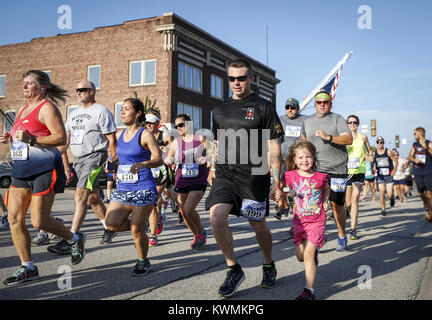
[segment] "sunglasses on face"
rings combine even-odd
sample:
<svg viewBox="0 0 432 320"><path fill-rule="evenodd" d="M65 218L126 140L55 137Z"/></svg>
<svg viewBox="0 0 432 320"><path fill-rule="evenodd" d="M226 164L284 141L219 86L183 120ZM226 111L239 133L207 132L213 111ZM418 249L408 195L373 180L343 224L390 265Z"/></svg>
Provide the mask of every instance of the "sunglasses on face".
<svg viewBox="0 0 432 320"><path fill-rule="evenodd" d="M183 123L178 123L180 124L174 125L175 130L176 129L181 128L185 126L185 125L184 121Z"/></svg>
<svg viewBox="0 0 432 320"><path fill-rule="evenodd" d="M76 92L79 93L85 92L91 90L91 88L78 88L77 87Z"/></svg>
<svg viewBox="0 0 432 320"><path fill-rule="evenodd" d="M384 142L382 141L378 141L377 144L384 144Z"/></svg>
<svg viewBox="0 0 432 320"><path fill-rule="evenodd" d="M234 77L232 76L228 76L228 81L231 82L235 82L235 80L238 80L239 82L243 82L247 80L248 79L248 75L243 75L245 76Z"/></svg>
<svg viewBox="0 0 432 320"><path fill-rule="evenodd" d="M346 122L349 124L353 124L358 125L358 122L356 121L350 121Z"/></svg>
<svg viewBox="0 0 432 320"><path fill-rule="evenodd" d="M329 105L330 101L328 100L324 101L316 101L314 102L318 105L324 104L325 105Z"/></svg>
<svg viewBox="0 0 432 320"><path fill-rule="evenodd" d="M288 110L295 110L298 108L294 106L286 106L285 109Z"/></svg>

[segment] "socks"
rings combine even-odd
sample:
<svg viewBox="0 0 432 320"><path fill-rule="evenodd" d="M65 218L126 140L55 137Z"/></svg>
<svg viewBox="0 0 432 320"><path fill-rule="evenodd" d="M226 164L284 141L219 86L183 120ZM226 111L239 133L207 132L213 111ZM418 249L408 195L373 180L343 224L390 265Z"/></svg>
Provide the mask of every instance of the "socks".
<svg viewBox="0 0 432 320"><path fill-rule="evenodd" d="M79 237L74 231L73 233L73 237L67 242L70 244L71 244L77 241L78 239L79 241Z"/></svg>
<svg viewBox="0 0 432 320"><path fill-rule="evenodd" d="M269 264L263 264L263 267L266 268L271 268L275 266L273 259L272 262Z"/></svg>
<svg viewBox="0 0 432 320"><path fill-rule="evenodd" d="M105 220L100 220L105 230L106 229L107 229L105 222Z"/></svg>
<svg viewBox="0 0 432 320"><path fill-rule="evenodd" d="M28 261L30 262L23 262L22 265L26 267L26 268L30 270L34 270L35 268L34 263L33 265L33 261Z"/></svg>
<svg viewBox="0 0 432 320"><path fill-rule="evenodd" d="M313 294L314 294L314 289L312 288L304 287L307 289Z"/></svg>

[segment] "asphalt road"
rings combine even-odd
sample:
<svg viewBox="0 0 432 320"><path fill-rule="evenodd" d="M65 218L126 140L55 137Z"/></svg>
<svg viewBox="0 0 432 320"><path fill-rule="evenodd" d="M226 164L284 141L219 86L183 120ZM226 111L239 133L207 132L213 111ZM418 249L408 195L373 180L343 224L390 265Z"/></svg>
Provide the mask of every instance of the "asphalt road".
<svg viewBox="0 0 432 320"><path fill-rule="evenodd" d="M223 257L213 237L208 214L204 209L203 200L197 208L208 234L208 243L201 251L190 250L192 235L184 225L177 225L177 215L167 210L168 219L157 246L149 248L149 257L153 268L147 276L139 278L130 277L137 257L130 233L120 233L110 245L103 246L99 244L103 231L102 225L90 209L82 229L87 237L85 259L79 265L71 266L70 257L48 253L45 246L32 248L33 260L38 267L41 279L15 287L7 287L0 283L0 300L50 300L54 299L69 300L186 300L192 303L197 300L212 300L222 303L227 300L255 301L292 300L302 291L304 284L304 266L295 258L295 246L288 236L289 220L285 217L280 221L273 217L274 211L273 207L268 222L273 234L273 254L278 272L278 286L273 289L263 289L259 287L262 277L262 256L248 222L242 218L230 217L230 225L234 235L236 255L247 277L235 295L228 299L219 298L217 292L225 277L226 267ZM358 229L360 240L348 242L348 250L344 252L335 252L337 233L334 221L329 220L327 224L327 241L320 252L315 294L319 300L403 300L432 299L432 223L425 221L422 203L416 195L404 203L388 209L387 217L381 216L378 202L361 202ZM0 236L0 280L10 276L20 263L12 242L10 231L1 231ZM57 196L53 210L55 216L63 219L69 228L73 211L73 189L66 192ZM27 221L32 238L38 232L32 228L28 217Z"/></svg>

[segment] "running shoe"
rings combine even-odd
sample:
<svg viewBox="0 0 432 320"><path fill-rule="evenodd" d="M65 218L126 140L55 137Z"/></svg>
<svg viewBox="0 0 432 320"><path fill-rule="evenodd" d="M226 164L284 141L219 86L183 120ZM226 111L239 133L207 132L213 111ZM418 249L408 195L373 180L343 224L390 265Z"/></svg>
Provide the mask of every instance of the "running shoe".
<svg viewBox="0 0 432 320"><path fill-rule="evenodd" d="M282 210L278 211L274 214L274 216L275 218L279 220L281 220L282 216Z"/></svg>
<svg viewBox="0 0 432 320"><path fill-rule="evenodd" d="M382 210L381 213L382 216L386 216L386 211L384 210Z"/></svg>
<svg viewBox="0 0 432 320"><path fill-rule="evenodd" d="M286 208L283 208L282 210L282 214L284 214L286 218L287 217L288 217L290 213L290 207Z"/></svg>
<svg viewBox="0 0 432 320"><path fill-rule="evenodd" d="M104 229L104 233L100 242L101 245L106 245L112 243L112 239L117 235L117 232L111 231L107 230L109 229Z"/></svg>
<svg viewBox="0 0 432 320"><path fill-rule="evenodd" d="M47 233L39 232L38 233L31 241L31 246L39 246L48 245L50 242L49 237Z"/></svg>
<svg viewBox="0 0 432 320"><path fill-rule="evenodd" d="M219 290L219 296L224 297L229 297L233 295L236 291L240 285L245 279L245 276L243 271L239 265L239 267L237 271L236 271L231 268L228 268L226 278Z"/></svg>
<svg viewBox="0 0 432 320"><path fill-rule="evenodd" d="M159 235L163 230L163 228L167 218L165 212L163 212L161 211L159 222L158 222L156 231L156 235Z"/></svg>
<svg viewBox="0 0 432 320"><path fill-rule="evenodd" d="M197 250L202 248L206 243L208 241L206 240L207 236L206 231L203 227L203 231L195 236L194 239L191 244L191 249Z"/></svg>
<svg viewBox="0 0 432 320"><path fill-rule="evenodd" d="M350 236L350 240L358 240L360 239L358 235L357 234L356 230L351 230Z"/></svg>
<svg viewBox="0 0 432 320"><path fill-rule="evenodd" d="M133 278L134 277L145 276L149 272L151 268L150 262L147 258L143 260L138 260L132 273Z"/></svg>
<svg viewBox="0 0 432 320"><path fill-rule="evenodd" d="M71 255L71 260L74 265L78 264L84 259L85 253L85 246L86 238L84 234L80 232L75 233L78 235L79 239L73 243L71 245L71 251L72 257Z"/></svg>
<svg viewBox="0 0 432 320"><path fill-rule="evenodd" d="M347 248L347 238L346 236L342 238L338 237L338 244L336 248L336 251L345 251Z"/></svg>
<svg viewBox="0 0 432 320"><path fill-rule="evenodd" d="M393 196L391 199L390 197L390 205L392 208L395 204L395 200Z"/></svg>
<svg viewBox="0 0 432 320"><path fill-rule="evenodd" d="M272 260L272 264L268 266L267 265L263 265L263 279L260 286L262 288L272 288L276 287L276 282L277 270L276 270L274 262Z"/></svg>
<svg viewBox="0 0 432 320"><path fill-rule="evenodd" d="M178 225L182 225L184 222L184 221L183 217L181 213L178 213Z"/></svg>
<svg viewBox="0 0 432 320"><path fill-rule="evenodd" d="M153 246L157 245L158 241L158 239L157 235L150 235L149 238L149 245L150 247Z"/></svg>
<svg viewBox="0 0 432 320"><path fill-rule="evenodd" d="M178 212L178 206L176 202L175 201L171 201L171 206L173 214L174 213Z"/></svg>
<svg viewBox="0 0 432 320"><path fill-rule="evenodd" d="M297 300L315 300L315 294L311 292L311 290L304 288L303 292L298 296L294 299Z"/></svg>
<svg viewBox="0 0 432 320"><path fill-rule="evenodd" d="M0 227L0 230L9 230L8 213L6 212L4 216L2 218L2 223Z"/></svg>
<svg viewBox="0 0 432 320"><path fill-rule="evenodd" d="M4 280L3 283L8 286L13 286L29 281L37 280L40 278L39 275L37 266L33 266L36 267L32 270L29 270L26 266L22 266L14 272L12 277L10 277Z"/></svg>
<svg viewBox="0 0 432 320"><path fill-rule="evenodd" d="M47 250L50 252L64 255L72 253L71 252L71 245L64 239L52 246L48 246Z"/></svg>

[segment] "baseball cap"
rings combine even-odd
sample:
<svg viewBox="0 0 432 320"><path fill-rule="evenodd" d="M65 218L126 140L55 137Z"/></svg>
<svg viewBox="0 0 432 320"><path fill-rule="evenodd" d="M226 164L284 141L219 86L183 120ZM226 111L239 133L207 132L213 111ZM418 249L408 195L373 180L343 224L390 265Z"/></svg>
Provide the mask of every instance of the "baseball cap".
<svg viewBox="0 0 432 320"><path fill-rule="evenodd" d="M146 114L145 119L145 121L150 123L154 123L160 120L156 115L150 114Z"/></svg>
<svg viewBox="0 0 432 320"><path fill-rule="evenodd" d="M298 100L297 100L294 98L291 98L287 99L287 100L285 104L285 108L287 106L292 106L298 108L299 108L299 104Z"/></svg>
<svg viewBox="0 0 432 320"><path fill-rule="evenodd" d="M376 140L376 142L382 141L383 142L384 142L384 138L382 136L378 136Z"/></svg>

